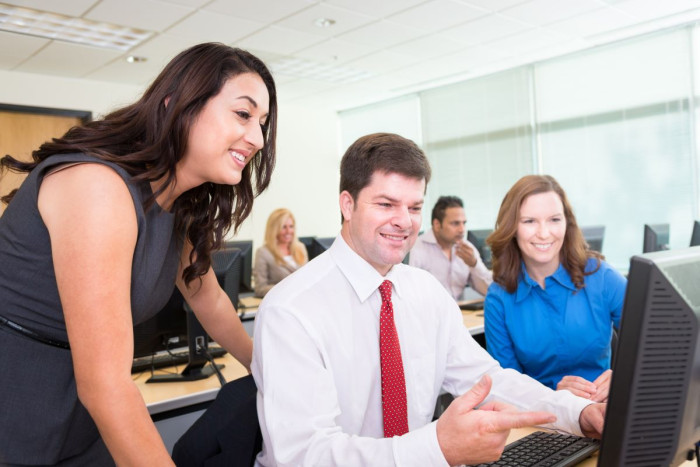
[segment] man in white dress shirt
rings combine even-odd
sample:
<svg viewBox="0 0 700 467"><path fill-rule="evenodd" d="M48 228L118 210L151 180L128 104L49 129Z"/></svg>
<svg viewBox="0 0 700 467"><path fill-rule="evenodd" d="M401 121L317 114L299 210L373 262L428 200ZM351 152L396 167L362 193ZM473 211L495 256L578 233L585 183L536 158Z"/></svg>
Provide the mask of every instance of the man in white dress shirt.
<svg viewBox="0 0 700 467"><path fill-rule="evenodd" d="M469 336L455 301L430 273L400 263L417 238L426 185L431 175L425 154L411 141L393 134L374 134L360 138L347 151L341 162L340 205L343 218L341 232L330 249L279 283L264 299L257 313L252 371L258 388L258 415L263 436L263 451L258 455L257 465L360 466L423 466L469 464L495 460L501 455L510 428L543 425L578 434L601 435L605 406L577 397L568 391L554 391L511 369L503 369ZM379 323L382 300L378 287L386 280L391 280L393 313L403 366L408 433L384 439ZM457 397L436 422L431 421L436 401L442 389Z"/></svg>
<svg viewBox="0 0 700 467"><path fill-rule="evenodd" d="M457 301L468 284L481 295L486 295L489 286L492 282L492 273L484 264L475 246L464 238L466 231L466 217L462 200L455 196L441 196L436 203L432 210L431 229L418 237L409 255L409 265L425 269L435 276L452 295Z"/></svg>

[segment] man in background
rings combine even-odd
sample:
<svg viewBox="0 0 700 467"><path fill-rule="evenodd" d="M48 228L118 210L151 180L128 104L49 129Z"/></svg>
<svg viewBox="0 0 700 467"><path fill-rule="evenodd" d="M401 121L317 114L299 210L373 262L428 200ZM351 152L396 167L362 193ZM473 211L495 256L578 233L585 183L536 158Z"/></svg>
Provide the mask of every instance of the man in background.
<svg viewBox="0 0 700 467"><path fill-rule="evenodd" d="M448 290L455 300L459 300L466 286L470 286L481 295L486 295L489 286L492 282L492 273L484 264L476 247L471 243L464 239L466 231L466 217L462 200L455 196L441 196L436 203L432 211L432 229L419 236L409 255L409 265L429 271Z"/></svg>

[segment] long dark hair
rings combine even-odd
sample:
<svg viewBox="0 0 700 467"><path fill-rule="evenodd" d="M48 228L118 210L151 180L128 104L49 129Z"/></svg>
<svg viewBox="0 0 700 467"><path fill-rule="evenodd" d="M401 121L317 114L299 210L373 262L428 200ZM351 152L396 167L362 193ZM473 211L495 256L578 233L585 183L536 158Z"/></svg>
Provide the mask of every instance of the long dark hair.
<svg viewBox="0 0 700 467"><path fill-rule="evenodd" d="M505 196L500 207L494 232L485 240L491 248L493 279L511 293L517 289L518 279L521 269L522 255L516 240L521 205L527 197L535 194L555 192L561 200L566 221L566 231L560 254L560 261L569 274L576 288L581 289L584 285L584 276L589 275L598 270L603 256L589 248L578 225L573 209L563 189L553 177L548 175L527 175L517 181ZM595 258L598 266L592 271L586 271L586 266L589 258Z"/></svg>
<svg viewBox="0 0 700 467"><path fill-rule="evenodd" d="M275 147L277 116L276 90L272 75L262 61L246 51L216 43L204 43L189 48L173 58L137 102L113 112L102 119L71 128L64 136L45 143L32 154L33 162L21 162L8 155L0 159L0 170L9 169L18 172L30 172L42 161L53 155L76 152L86 153L121 166L137 181L165 181L151 199L146 202L147 208L174 182L176 166L185 153L190 129L208 100L218 94L228 79L244 73L254 73L260 76L269 93L269 114L263 129L264 147L254 155L243 171L240 183L234 186L206 183L189 190L178 197L170 210L174 213L177 232L183 232L193 247L190 257L191 265L184 269L183 278L187 284L206 273L211 264L211 251L221 245L223 237L232 226L235 232L251 211L254 198L267 188L275 163ZM1 198L6 203L10 202L16 190Z"/></svg>

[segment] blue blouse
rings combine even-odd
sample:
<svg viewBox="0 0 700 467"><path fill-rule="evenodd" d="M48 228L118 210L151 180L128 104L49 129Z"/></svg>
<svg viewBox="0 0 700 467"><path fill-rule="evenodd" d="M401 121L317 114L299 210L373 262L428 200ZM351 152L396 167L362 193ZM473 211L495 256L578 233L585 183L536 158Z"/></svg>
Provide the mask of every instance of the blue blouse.
<svg viewBox="0 0 700 467"><path fill-rule="evenodd" d="M575 375L592 382L604 371L610 367L612 327L619 327L627 280L603 260L594 274L584 276L584 287L577 291L566 269L561 264L554 274L546 278L544 290L527 274L524 263L515 293L508 293L501 285L494 282L489 288L485 301L485 333L488 352L506 368L512 368L528 375L553 389L564 376ZM587 272L595 269L597 261L591 257L586 266Z"/></svg>

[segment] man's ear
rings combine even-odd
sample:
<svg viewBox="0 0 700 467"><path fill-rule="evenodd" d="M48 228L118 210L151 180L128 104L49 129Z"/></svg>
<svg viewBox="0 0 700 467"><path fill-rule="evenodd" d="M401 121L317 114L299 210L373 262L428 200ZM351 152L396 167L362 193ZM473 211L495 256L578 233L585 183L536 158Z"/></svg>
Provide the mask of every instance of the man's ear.
<svg viewBox="0 0 700 467"><path fill-rule="evenodd" d="M432 226L433 230L438 231L439 231L441 226L441 222L437 219L433 219L432 222Z"/></svg>
<svg viewBox="0 0 700 467"><path fill-rule="evenodd" d="M339 201L341 212L343 216L344 221L350 220L352 216L352 212L354 211L354 201L352 197L348 191L344 191L340 193Z"/></svg>

